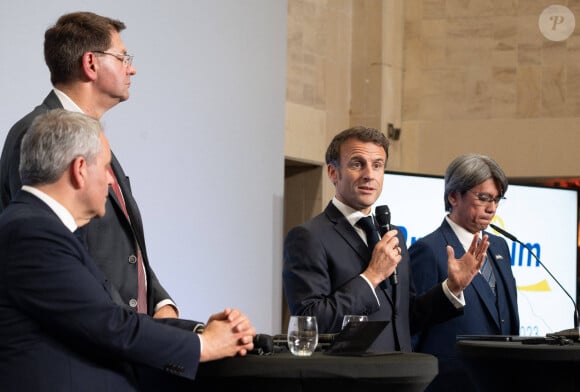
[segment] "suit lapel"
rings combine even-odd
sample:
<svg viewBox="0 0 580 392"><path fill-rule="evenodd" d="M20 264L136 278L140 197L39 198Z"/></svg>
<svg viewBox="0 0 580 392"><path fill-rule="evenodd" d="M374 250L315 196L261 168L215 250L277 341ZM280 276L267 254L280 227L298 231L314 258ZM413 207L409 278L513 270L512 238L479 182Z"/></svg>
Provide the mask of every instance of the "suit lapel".
<svg viewBox="0 0 580 392"><path fill-rule="evenodd" d="M330 221L334 224L334 229L349 245L359 256L366 265L370 259L371 255L367 246L343 214L330 202L325 210L325 213Z"/></svg>
<svg viewBox="0 0 580 392"><path fill-rule="evenodd" d="M124 198L125 205L130 221L128 220L123 211L120 203L111 187L109 189L109 196L116 209L118 209L120 214L125 222L132 230L143 252L144 248L144 238L142 230L141 231L142 225L140 215L137 210L136 204L132 196L129 181L115 155L112 153L111 167L114 173Z"/></svg>
<svg viewBox="0 0 580 392"><path fill-rule="evenodd" d="M128 211L127 192L127 186L125 183L125 176L119 163L113 152L112 154L111 167L114 173L124 198L127 209ZM121 201L117 197L111 186L109 188L109 195L114 202L113 204L121 211L122 211ZM131 214L128 215L131 216Z"/></svg>

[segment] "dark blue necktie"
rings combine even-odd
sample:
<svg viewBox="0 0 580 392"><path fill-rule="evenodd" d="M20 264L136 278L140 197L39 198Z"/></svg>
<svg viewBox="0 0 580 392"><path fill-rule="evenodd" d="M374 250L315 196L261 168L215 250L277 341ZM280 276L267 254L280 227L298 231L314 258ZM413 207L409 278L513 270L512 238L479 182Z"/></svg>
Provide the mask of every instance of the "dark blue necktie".
<svg viewBox="0 0 580 392"><path fill-rule="evenodd" d="M376 225L372 217L373 216L368 216L362 218L357 221L356 225L363 229L365 231L367 240L367 245L370 251L372 252L376 244L379 242L380 238L378 230Z"/></svg>

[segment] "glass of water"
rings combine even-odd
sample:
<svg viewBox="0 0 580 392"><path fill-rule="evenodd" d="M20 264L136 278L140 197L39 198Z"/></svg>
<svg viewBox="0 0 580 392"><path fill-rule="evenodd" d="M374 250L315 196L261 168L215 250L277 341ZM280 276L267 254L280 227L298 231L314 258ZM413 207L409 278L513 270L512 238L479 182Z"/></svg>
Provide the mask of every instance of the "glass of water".
<svg viewBox="0 0 580 392"><path fill-rule="evenodd" d="M316 316L291 316L289 321L287 337L288 346L292 354L298 356L311 356L315 350L318 343L318 330Z"/></svg>

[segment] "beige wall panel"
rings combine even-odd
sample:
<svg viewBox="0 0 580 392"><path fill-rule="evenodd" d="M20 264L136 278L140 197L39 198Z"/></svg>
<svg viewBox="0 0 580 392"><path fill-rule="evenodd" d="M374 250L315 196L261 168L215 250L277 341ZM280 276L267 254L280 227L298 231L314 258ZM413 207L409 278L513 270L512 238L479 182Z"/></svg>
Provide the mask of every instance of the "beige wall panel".
<svg viewBox="0 0 580 392"><path fill-rule="evenodd" d="M324 155L326 140L325 128L326 130L325 112L306 106L286 102L286 114L285 147L284 151L287 158L291 158L319 163L324 161Z"/></svg>
<svg viewBox="0 0 580 392"><path fill-rule="evenodd" d="M448 163L458 155L471 152L483 153L496 159L510 177L578 176L580 169L578 161L578 148L580 144L580 119L529 119L519 120L465 121L417 123L409 124L410 129L414 128L420 136L417 140L417 166L413 167L410 160L404 161L409 165L405 171L416 171L420 173L442 175ZM405 127L403 131L404 143L407 137Z"/></svg>

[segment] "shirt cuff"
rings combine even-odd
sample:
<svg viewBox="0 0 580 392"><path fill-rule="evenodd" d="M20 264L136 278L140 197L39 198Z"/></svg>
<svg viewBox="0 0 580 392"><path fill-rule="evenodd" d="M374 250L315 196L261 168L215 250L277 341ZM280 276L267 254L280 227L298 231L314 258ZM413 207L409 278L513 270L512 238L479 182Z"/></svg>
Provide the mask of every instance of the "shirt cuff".
<svg viewBox="0 0 580 392"><path fill-rule="evenodd" d="M369 280L362 274L359 275L366 281L374 295L377 301L377 303L380 307L380 302L376 294L376 292L373 286Z"/></svg>
<svg viewBox="0 0 580 392"><path fill-rule="evenodd" d="M157 303L154 309L154 312L156 312L162 307L168 305L172 306L175 310L178 315L179 315L179 310L175 303L171 300L170 299L166 299Z"/></svg>
<svg viewBox="0 0 580 392"><path fill-rule="evenodd" d="M442 287L443 291L446 296L456 309L460 309L464 307L466 305L465 300L463 294L463 290L457 298L448 288L447 279L446 280L442 282Z"/></svg>
<svg viewBox="0 0 580 392"><path fill-rule="evenodd" d="M200 333L196 333L194 334L198 337L200 345L200 351L199 349L200 354L200 358L201 356L202 351L203 353L203 340Z"/></svg>

